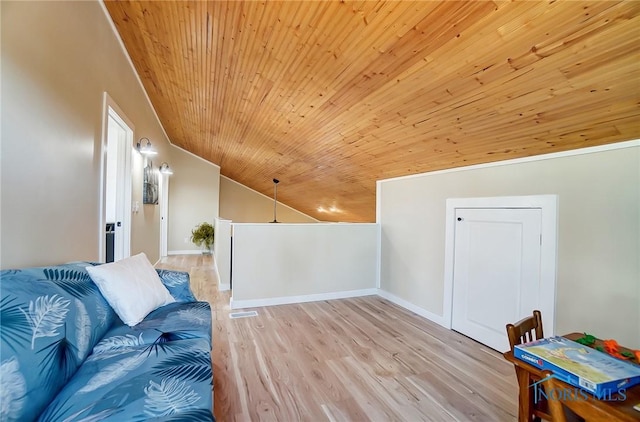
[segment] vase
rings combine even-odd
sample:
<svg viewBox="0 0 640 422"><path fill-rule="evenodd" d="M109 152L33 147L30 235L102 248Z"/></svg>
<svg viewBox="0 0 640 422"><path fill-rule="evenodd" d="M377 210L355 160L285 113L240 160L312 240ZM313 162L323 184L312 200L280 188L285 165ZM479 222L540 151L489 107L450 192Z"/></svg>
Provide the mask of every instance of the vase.
<svg viewBox="0 0 640 422"><path fill-rule="evenodd" d="M202 254L205 255L212 255L212 245L208 245L208 246L205 244L202 245Z"/></svg>

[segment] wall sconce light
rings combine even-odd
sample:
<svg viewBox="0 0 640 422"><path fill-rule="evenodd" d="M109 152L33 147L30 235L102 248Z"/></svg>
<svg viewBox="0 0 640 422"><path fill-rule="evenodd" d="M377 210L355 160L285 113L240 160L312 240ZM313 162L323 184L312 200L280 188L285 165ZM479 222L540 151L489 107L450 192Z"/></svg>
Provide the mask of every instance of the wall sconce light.
<svg viewBox="0 0 640 422"><path fill-rule="evenodd" d="M147 138L141 138L138 142L136 146L136 148L141 154L146 155L155 155L158 153L157 151L152 145L149 139ZM147 141L145 142L143 144L143 141Z"/></svg>
<svg viewBox="0 0 640 422"><path fill-rule="evenodd" d="M173 170L170 167L168 163L164 162L160 165L159 169L160 173L168 175L172 175L173 174Z"/></svg>

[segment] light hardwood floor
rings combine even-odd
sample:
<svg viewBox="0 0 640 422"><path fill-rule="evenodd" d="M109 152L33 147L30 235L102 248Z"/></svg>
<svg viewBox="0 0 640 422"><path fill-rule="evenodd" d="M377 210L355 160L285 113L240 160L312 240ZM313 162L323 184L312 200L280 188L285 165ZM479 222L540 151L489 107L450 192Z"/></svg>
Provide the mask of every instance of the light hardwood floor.
<svg viewBox="0 0 640 422"><path fill-rule="evenodd" d="M230 320L229 292L219 292L212 258L198 255L165 257L156 267L189 271L197 298L211 302L213 318L214 405L218 422L271 420L287 421L514 421L517 414L517 386L513 367L498 353L460 334L443 328L376 296L259 308L257 317Z"/></svg>

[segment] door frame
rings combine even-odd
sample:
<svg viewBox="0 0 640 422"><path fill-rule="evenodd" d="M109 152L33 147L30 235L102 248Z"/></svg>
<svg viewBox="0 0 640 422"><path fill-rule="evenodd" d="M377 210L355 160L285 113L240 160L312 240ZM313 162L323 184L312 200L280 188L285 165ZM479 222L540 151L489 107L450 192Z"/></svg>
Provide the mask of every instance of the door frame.
<svg viewBox="0 0 640 422"><path fill-rule="evenodd" d="M124 183L123 220L123 227L124 245L123 256L126 257L130 256L131 238L131 222L132 184L131 163L134 134L135 127L116 103L105 91L103 95L102 130L102 136L100 148L100 182L99 205L100 209L99 216L99 257L98 261L103 262L105 258L106 246L106 178L107 162L108 140L108 127L109 117L113 118L121 125L125 127L126 134L124 162L117 165L123 165L125 177Z"/></svg>
<svg viewBox="0 0 640 422"><path fill-rule="evenodd" d="M169 175L159 172L159 181L160 185L159 189L160 223L160 241L159 243L160 251L159 257L162 258L168 256L168 217L169 183Z"/></svg>
<svg viewBox="0 0 640 422"><path fill-rule="evenodd" d="M500 208L536 208L541 209L542 217L542 241L540 270L541 284L541 290L549 291L553 293L550 297L540 297L540 304L539 309L543 314L545 329L545 335L555 335L555 307L557 268L557 217L558 195L531 195L524 196L485 197L469 198L450 198L446 200L444 289L443 296L443 315L445 327L452 329L454 261L455 235L455 213L457 208L479 208L483 209Z"/></svg>

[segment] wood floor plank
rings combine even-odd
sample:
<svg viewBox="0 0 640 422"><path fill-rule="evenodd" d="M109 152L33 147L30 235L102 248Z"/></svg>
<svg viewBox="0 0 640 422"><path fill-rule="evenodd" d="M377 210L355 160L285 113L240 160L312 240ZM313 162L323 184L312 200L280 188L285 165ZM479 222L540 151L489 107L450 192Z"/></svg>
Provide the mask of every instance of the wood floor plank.
<svg viewBox="0 0 640 422"><path fill-rule="evenodd" d="M256 317L230 319L230 293L217 290L218 281L212 256L181 255L163 258L156 267L190 272L195 297L211 303L213 323L214 412L218 421L511 421L517 420L517 385L513 367L497 352L462 335L444 328L377 296L258 308Z"/></svg>
<svg viewBox="0 0 640 422"><path fill-rule="evenodd" d="M356 403L354 399L348 399L346 400L338 401L327 404L323 404L322 407L328 420L332 422L337 422L360 421L365 422L370 420L362 408Z"/></svg>

